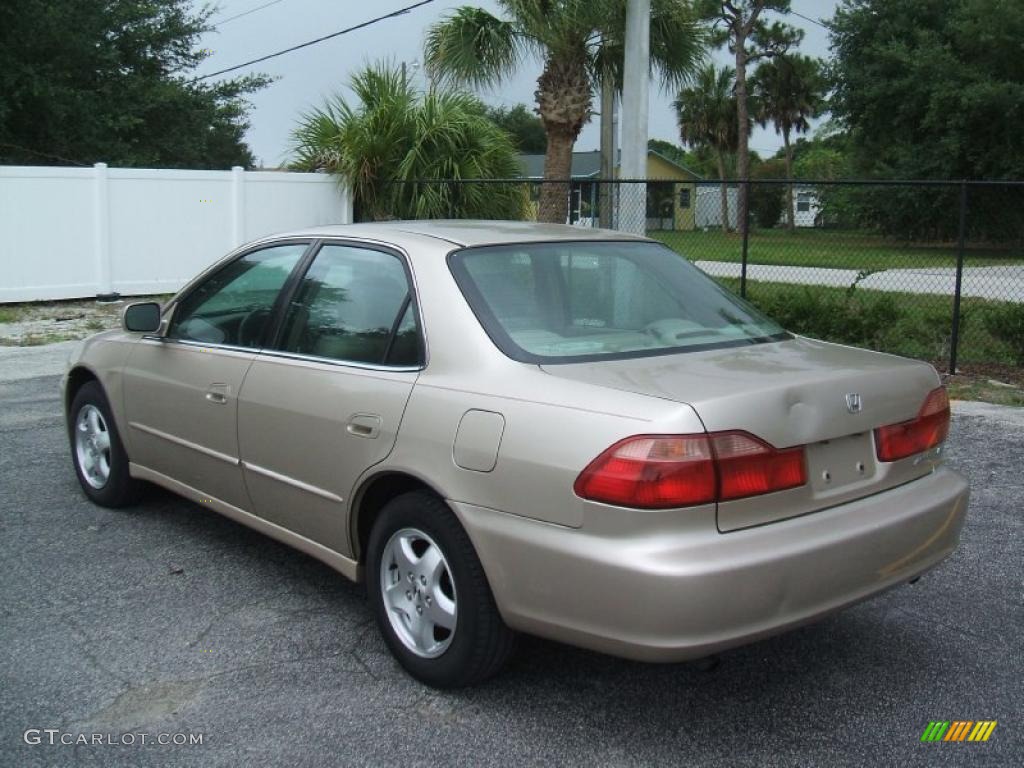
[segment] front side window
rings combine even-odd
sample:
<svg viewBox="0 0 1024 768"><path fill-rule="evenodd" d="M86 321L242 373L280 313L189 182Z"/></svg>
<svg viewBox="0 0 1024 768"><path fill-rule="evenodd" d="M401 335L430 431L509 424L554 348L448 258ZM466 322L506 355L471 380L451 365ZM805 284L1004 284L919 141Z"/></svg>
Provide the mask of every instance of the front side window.
<svg viewBox="0 0 1024 768"><path fill-rule="evenodd" d="M494 342L511 358L528 362L567 362L652 355L768 342L789 338L789 333L713 281L682 257L660 244L641 242L566 242L473 248L454 252L448 257L451 269L468 302Z"/></svg>
<svg viewBox="0 0 1024 768"><path fill-rule="evenodd" d="M322 247L300 284L286 314L280 345L282 351L340 361L401 366L418 364L419 356L419 331L406 272L399 258L391 253L345 245L326 244Z"/></svg>
<svg viewBox="0 0 1024 768"><path fill-rule="evenodd" d="M281 289L308 246L304 243L274 246L254 251L232 261L212 275L186 296L175 310L167 337L212 344L252 348L261 347L274 304Z"/></svg>

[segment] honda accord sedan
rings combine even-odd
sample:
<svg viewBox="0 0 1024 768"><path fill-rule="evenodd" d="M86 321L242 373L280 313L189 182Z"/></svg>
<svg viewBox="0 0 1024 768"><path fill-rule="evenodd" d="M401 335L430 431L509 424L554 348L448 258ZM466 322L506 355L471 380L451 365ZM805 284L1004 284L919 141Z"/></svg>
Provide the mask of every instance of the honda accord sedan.
<svg viewBox="0 0 1024 768"><path fill-rule="evenodd" d="M90 337L74 354L62 382L74 468L84 493L100 506L130 506L148 481L316 557L350 579L363 582L384 640L404 669L428 685L450 687L477 683L501 669L520 631L632 659L663 662L698 658L801 625L919 576L953 552L966 515L968 483L941 463L950 417L947 395L930 364L792 335L660 243L615 232L526 223L464 221L401 221L310 229L261 239L231 253L188 284L168 304L136 303L125 308L122 329Z"/></svg>

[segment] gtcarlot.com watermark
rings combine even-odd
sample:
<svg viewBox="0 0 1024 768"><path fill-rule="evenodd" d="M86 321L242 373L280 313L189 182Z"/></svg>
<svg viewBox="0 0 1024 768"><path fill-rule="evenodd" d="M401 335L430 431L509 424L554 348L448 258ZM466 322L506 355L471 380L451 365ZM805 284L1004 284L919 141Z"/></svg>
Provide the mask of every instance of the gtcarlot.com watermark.
<svg viewBox="0 0 1024 768"><path fill-rule="evenodd" d="M51 728L32 728L25 730L23 736L24 742L29 745L104 746L136 746L141 745L186 746L202 745L204 741L204 733L159 733L137 732L111 733L77 733Z"/></svg>

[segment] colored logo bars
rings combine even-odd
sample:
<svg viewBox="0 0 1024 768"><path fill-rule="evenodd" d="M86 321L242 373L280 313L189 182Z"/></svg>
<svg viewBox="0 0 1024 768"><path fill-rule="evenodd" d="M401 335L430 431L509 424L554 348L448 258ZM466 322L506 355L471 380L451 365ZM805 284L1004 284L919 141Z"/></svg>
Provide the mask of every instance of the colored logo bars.
<svg viewBox="0 0 1024 768"><path fill-rule="evenodd" d="M931 721L925 729L920 740L924 742L949 741L959 742L966 741L976 742L987 741L997 725L997 721Z"/></svg>

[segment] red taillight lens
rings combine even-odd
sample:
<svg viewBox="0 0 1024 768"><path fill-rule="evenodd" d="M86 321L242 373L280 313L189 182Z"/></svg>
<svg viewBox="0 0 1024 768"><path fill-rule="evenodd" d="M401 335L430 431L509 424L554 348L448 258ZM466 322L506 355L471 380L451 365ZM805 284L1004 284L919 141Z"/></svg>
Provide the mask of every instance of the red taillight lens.
<svg viewBox="0 0 1024 768"><path fill-rule="evenodd" d="M804 451L803 447L779 450L751 435L741 432L712 434L713 448L717 461L720 478L719 502L798 487L806 482Z"/></svg>
<svg viewBox="0 0 1024 768"><path fill-rule="evenodd" d="M939 387L929 393L918 415L914 420L875 429L876 454L880 461L890 462L923 452L938 445L944 441L948 434L950 419L950 407L947 393L944 387Z"/></svg>
<svg viewBox="0 0 1024 768"><path fill-rule="evenodd" d="M685 435L681 436L635 436L616 443L595 459L579 476L574 485L575 492L581 497L610 504L647 508L667 508L696 505L715 501L716 477L709 441L706 435Z"/></svg>
<svg viewBox="0 0 1024 768"><path fill-rule="evenodd" d="M799 486L806 482L803 447L780 451L751 435L740 431L703 435L657 436L634 436L616 443L590 463L575 481L574 490L582 498L622 506L654 509L690 506L746 497Z"/></svg>

